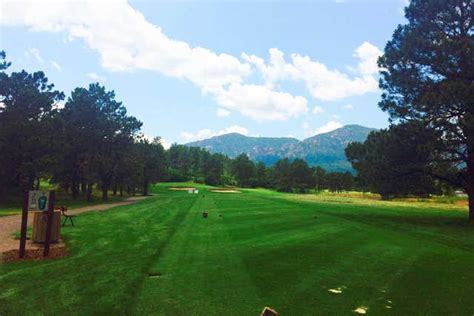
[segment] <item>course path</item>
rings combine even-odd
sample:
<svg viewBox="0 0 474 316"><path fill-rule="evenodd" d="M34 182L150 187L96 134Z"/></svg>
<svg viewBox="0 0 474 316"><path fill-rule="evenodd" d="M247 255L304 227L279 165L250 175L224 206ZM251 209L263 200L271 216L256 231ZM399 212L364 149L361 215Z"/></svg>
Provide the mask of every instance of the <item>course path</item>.
<svg viewBox="0 0 474 316"><path fill-rule="evenodd" d="M0 217L0 261L1 259L1 254L7 251L17 249L19 248L19 240L14 239L13 235L16 231L20 230L21 224L21 215L14 215L8 216ZM128 205L133 204L146 198L147 197L132 197L128 198L124 201L90 206L67 210L71 215L85 212L96 211L100 211L107 210L114 207ZM28 220L28 225L31 226L33 218L29 213ZM33 248L33 245L29 242L27 242L27 248Z"/></svg>

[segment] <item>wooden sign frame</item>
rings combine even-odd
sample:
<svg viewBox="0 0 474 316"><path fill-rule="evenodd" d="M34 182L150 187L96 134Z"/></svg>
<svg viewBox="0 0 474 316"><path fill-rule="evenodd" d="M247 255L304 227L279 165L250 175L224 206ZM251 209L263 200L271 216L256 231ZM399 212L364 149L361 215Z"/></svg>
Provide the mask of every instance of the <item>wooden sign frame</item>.
<svg viewBox="0 0 474 316"><path fill-rule="evenodd" d="M24 193L22 213L21 231L19 253L19 258L24 258L25 254L26 247L28 214L29 208L29 204L30 192L28 191ZM50 250L51 232L55 200L55 191L49 191L48 206L45 212L47 216L47 223L46 234L44 244L43 256L48 258Z"/></svg>

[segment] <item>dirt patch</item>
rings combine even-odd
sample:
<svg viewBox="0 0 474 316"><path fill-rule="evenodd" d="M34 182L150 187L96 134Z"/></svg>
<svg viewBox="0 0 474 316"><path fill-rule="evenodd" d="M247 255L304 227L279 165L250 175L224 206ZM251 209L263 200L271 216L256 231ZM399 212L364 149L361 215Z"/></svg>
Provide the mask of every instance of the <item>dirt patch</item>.
<svg viewBox="0 0 474 316"><path fill-rule="evenodd" d="M168 190L177 191L183 191L196 190L196 188L190 187L169 187Z"/></svg>
<svg viewBox="0 0 474 316"><path fill-rule="evenodd" d="M210 190L211 192L220 193L240 193L242 192L234 189L213 189L215 190Z"/></svg>
<svg viewBox="0 0 474 316"><path fill-rule="evenodd" d="M2 262L11 262L29 260L35 261L47 259L57 259L65 257L68 255L68 249L64 246L59 247L55 247L51 248L48 257L43 257L43 248L31 249L26 249L25 253L25 257L22 259L19 258L19 250L12 250L2 253Z"/></svg>
<svg viewBox="0 0 474 316"><path fill-rule="evenodd" d="M467 207L468 205L468 200L458 200L460 201L456 201L455 204L456 206Z"/></svg>

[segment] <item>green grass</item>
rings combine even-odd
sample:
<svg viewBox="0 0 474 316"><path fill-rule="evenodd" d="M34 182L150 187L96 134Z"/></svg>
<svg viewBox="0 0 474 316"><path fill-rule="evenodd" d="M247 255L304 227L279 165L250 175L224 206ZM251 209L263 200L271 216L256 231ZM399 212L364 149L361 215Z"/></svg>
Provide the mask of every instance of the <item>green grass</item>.
<svg viewBox="0 0 474 316"><path fill-rule="evenodd" d="M21 230L16 230L12 236L14 239L19 240L21 239ZM32 227L27 227L26 239L29 240L31 239L32 233Z"/></svg>
<svg viewBox="0 0 474 316"><path fill-rule="evenodd" d="M367 306L369 315L473 315L474 309L471 296L474 290L474 225L468 224L466 208L439 203L387 202L351 197L283 194L261 189L245 190L241 194L211 193L201 186L199 195L167 190L164 184L154 188L156 195L135 205L119 207L103 212L79 214L76 227L65 227L62 232L70 247L70 257L54 261L9 263L0 265L0 315L36 314L217 315L258 315L264 306L272 306L282 315L351 315L356 307ZM332 294L328 289L342 288L342 294ZM202 219L202 210L209 211L209 220ZM162 275L150 279L149 273Z"/></svg>

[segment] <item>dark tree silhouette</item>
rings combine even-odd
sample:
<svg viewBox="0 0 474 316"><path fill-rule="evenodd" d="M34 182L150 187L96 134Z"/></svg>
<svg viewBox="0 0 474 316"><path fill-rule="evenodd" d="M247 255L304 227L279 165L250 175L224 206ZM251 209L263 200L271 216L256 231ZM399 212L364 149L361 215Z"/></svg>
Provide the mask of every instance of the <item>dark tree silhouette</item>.
<svg viewBox="0 0 474 316"><path fill-rule="evenodd" d="M379 61L379 65L382 69L380 87L384 90L380 107L390 115L392 122L419 121L440 133L444 144L433 163L447 163L457 168L458 172L457 180L448 179L442 174L433 171L433 176L464 187L469 197L469 218L474 221L474 57L474 41L473 0L413 0L405 10L405 15L408 20L408 24L398 26L385 48L384 54Z"/></svg>

